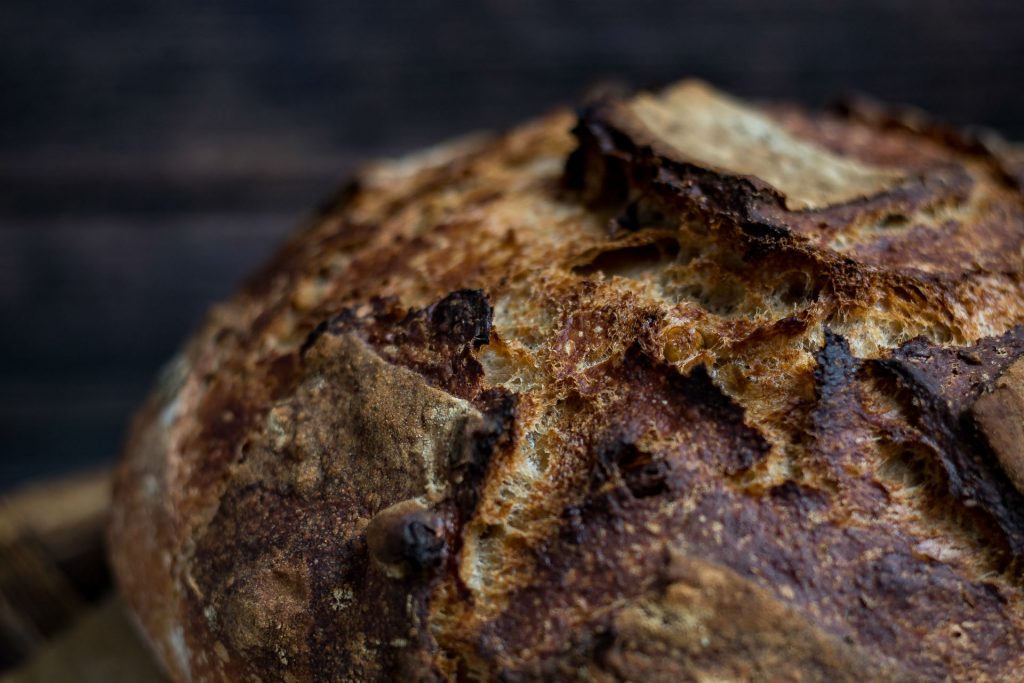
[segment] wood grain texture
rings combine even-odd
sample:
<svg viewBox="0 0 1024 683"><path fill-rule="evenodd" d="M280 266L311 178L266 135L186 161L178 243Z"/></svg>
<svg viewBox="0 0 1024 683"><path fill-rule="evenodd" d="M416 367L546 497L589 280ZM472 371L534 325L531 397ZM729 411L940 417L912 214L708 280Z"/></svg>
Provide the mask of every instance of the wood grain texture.
<svg viewBox="0 0 1024 683"><path fill-rule="evenodd" d="M42 683L58 681L77 681L82 683L160 683L166 680L156 663L140 641L119 599L109 598L86 614L68 630L24 666L0 678L0 683Z"/></svg>
<svg viewBox="0 0 1024 683"><path fill-rule="evenodd" d="M110 506L111 475L103 470L87 474L30 485L0 497L0 671L31 658L50 647L50 642L85 614L90 604L111 591L111 585L105 557L103 533ZM67 677L56 677L49 680L63 680Z"/></svg>
<svg viewBox="0 0 1024 683"><path fill-rule="evenodd" d="M0 6L0 351L0 443L8 455L0 463L0 486L112 457L130 410L141 399L155 370L199 319L208 302L222 296L361 159L408 150L473 128L500 127L578 97L597 81L613 79L644 85L695 74L741 95L821 103L850 88L921 106L957 123L980 122L1024 138L1024 40L1024 5L1009 0L868 2L795 0L767 5L751 0L708 3L604 0L449 2L253 2L128 2L11 0Z"/></svg>

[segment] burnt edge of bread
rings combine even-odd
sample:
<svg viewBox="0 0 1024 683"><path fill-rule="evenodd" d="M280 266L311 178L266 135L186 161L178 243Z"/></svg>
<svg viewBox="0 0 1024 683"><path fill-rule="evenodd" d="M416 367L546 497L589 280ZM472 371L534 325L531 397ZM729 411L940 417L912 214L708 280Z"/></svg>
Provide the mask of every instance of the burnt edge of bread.
<svg viewBox="0 0 1024 683"><path fill-rule="evenodd" d="M624 98L585 108L568 139L569 117L561 113L503 136L362 174L209 321L136 420L119 475L111 535L114 569L144 631L175 680L340 680L735 679L794 678L807 681L1004 679L1022 666L1024 615L1019 573L1024 542L1024 501L977 408L1024 351L1019 152L1002 142L952 132L915 114L862 103L819 115L775 105L740 111L774 136L783 157L811 154L863 178L869 194L851 198L826 189L799 202L763 178L699 161L653 134ZM816 183L813 166L779 180L790 189ZM725 97L684 83L713 104Z"/></svg>

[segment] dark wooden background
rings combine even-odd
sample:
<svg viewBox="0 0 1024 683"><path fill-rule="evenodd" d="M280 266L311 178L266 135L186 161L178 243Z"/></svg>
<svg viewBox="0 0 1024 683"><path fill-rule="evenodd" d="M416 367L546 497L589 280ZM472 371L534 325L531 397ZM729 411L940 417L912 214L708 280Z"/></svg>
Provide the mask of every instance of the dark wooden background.
<svg viewBox="0 0 1024 683"><path fill-rule="evenodd" d="M1024 4L1018 0L801 0L793 1L719 0L712 2L481 0L476 2L220 0L3 0L0 11L0 486L107 461L116 453L127 418L155 373L212 300L222 296L362 158L397 153L474 128L504 126L559 103L569 103L603 78L650 85L693 73L744 95L794 98L814 104L850 88L923 106L954 122L987 124L1024 139Z"/></svg>

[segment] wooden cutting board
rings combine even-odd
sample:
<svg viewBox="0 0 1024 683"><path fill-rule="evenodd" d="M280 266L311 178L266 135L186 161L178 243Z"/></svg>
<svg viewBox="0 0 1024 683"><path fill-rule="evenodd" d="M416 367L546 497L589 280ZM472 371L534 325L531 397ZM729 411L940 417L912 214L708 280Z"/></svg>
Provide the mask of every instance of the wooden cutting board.
<svg viewBox="0 0 1024 683"><path fill-rule="evenodd" d="M110 475L104 471L33 485L0 498L0 683L79 681L103 683L165 681L133 627L120 601L115 597L105 559L103 531L109 506Z"/></svg>
<svg viewBox="0 0 1024 683"><path fill-rule="evenodd" d="M38 650L27 664L0 678L0 683L53 683L62 681L88 683L162 683L166 680L138 637L119 600L110 597L100 605L86 612L56 638Z"/></svg>

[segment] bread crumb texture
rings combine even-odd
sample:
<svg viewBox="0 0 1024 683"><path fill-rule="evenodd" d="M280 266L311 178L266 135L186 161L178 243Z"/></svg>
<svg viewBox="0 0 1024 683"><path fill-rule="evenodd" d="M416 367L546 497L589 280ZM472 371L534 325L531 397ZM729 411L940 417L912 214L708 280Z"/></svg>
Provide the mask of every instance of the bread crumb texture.
<svg viewBox="0 0 1024 683"><path fill-rule="evenodd" d="M589 680L594 681L1024 681L1024 456L1021 445L1024 332L1024 155L1008 142L946 128L917 112L856 100L823 112L740 102L700 83L684 82L662 92L593 102L577 116L559 111L497 137L478 137L365 169L228 302L213 309L135 419L118 477L110 535L114 570L144 632L175 681Z"/></svg>

